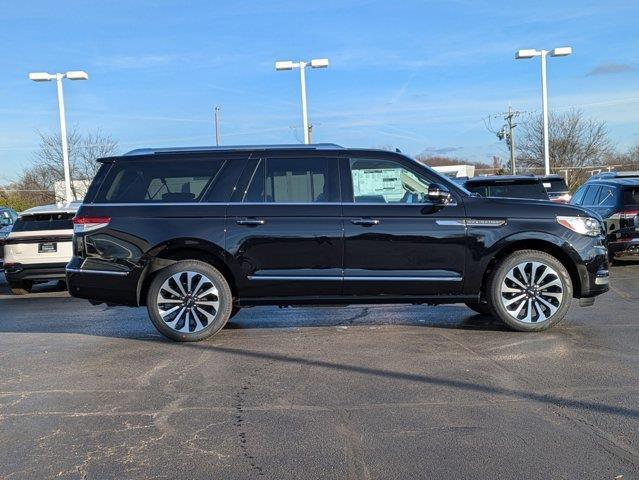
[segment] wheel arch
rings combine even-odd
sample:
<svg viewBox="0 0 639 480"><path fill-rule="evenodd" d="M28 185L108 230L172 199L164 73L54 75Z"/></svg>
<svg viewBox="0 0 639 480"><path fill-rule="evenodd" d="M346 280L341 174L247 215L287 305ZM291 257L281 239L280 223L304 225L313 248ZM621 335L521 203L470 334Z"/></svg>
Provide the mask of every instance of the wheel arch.
<svg viewBox="0 0 639 480"><path fill-rule="evenodd" d="M167 266L181 260L201 260L218 269L227 280L234 298L237 298L237 290L236 273L228 260L230 256L223 248L216 244L202 239L185 238L177 239L155 246L146 253L147 260L146 265L138 281L137 292L137 303L141 306L146 304L146 296L151 282L158 271Z"/></svg>
<svg viewBox="0 0 639 480"><path fill-rule="evenodd" d="M482 296L485 296L485 292L487 280L494 269L504 258L513 253L520 250L538 250L549 254L556 258L565 267L569 274L573 285L573 297L577 299L582 289L582 281L576 264L573 260L570 255L562 246L562 241L558 238L546 235L541 238L524 238L512 239L494 251L492 258L488 263L483 272L480 289Z"/></svg>

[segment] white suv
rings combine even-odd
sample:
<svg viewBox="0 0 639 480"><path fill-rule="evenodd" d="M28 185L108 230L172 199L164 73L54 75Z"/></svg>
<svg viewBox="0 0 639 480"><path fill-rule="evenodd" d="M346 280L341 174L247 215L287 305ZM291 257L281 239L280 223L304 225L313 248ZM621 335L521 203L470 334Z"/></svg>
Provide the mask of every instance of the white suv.
<svg viewBox="0 0 639 480"><path fill-rule="evenodd" d="M65 277L65 267L72 255L73 218L79 207L80 203L70 203L66 204L52 205L36 207L22 212L14 224L11 232L4 240L4 259L5 275L12 293L18 295L29 293L34 283L45 282L53 280L63 281Z"/></svg>

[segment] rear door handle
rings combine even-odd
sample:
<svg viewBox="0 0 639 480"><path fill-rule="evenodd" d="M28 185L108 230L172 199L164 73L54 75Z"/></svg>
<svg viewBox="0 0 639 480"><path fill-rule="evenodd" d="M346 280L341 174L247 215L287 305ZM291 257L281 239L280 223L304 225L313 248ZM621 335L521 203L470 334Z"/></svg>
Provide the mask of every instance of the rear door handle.
<svg viewBox="0 0 639 480"><path fill-rule="evenodd" d="M351 223L355 225L368 226L378 225L381 221L377 219L364 218L360 218L358 219L353 219L352 218Z"/></svg>
<svg viewBox="0 0 639 480"><path fill-rule="evenodd" d="M246 218L248 219L241 219L236 221L237 225L252 226L257 226L265 224L265 220L259 219L250 219Z"/></svg>

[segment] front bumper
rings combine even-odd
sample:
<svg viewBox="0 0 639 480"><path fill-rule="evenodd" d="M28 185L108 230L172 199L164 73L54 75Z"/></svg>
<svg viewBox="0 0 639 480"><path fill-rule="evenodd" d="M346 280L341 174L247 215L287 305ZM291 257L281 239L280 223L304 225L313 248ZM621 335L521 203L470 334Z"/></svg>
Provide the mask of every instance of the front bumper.
<svg viewBox="0 0 639 480"><path fill-rule="evenodd" d="M61 280L65 279L65 271L66 263L27 264L14 263L5 265L5 275L8 282L16 282L28 280L31 281L42 281Z"/></svg>

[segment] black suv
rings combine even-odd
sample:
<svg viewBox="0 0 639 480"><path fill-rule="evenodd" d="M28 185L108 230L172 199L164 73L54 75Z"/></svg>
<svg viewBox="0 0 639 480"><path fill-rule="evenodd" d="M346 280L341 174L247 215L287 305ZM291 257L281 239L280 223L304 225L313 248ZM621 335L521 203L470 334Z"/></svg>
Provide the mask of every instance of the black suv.
<svg viewBox="0 0 639 480"><path fill-rule="evenodd" d="M603 217L607 236L607 241L611 259L624 260L639 260L639 174L634 172L605 172L593 176L576 191L571 201L572 204L581 206L597 213Z"/></svg>
<svg viewBox="0 0 639 480"><path fill-rule="evenodd" d="M525 198L533 200L549 200L549 196L540 178L535 176L517 175L510 176L504 175L497 175L493 176L486 176L474 177L465 181L462 185L469 191L484 197L521 198Z"/></svg>
<svg viewBox="0 0 639 480"><path fill-rule="evenodd" d="M600 221L581 208L548 202L476 197L424 165L395 152L346 148L331 145L139 150L121 157L105 158L75 219L73 257L66 268L70 294L100 303L146 306L152 321L162 334L179 341L199 340L218 332L240 308L257 305L301 305L371 303L463 303L480 312L493 314L514 329L528 331L544 330L563 319L573 297L591 305L593 297L608 290L608 265Z"/></svg>

